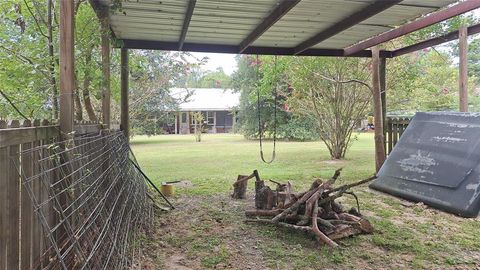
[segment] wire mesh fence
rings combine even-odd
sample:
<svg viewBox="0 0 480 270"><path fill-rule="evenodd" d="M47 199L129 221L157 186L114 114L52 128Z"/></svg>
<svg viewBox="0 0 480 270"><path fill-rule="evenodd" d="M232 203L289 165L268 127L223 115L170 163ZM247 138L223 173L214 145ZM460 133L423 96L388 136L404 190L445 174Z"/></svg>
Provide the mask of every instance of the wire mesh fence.
<svg viewBox="0 0 480 270"><path fill-rule="evenodd" d="M129 159L135 160L131 153L127 139L122 132L104 131L100 133L77 136L71 140L57 142L30 148L19 154L31 160L37 174L32 175L22 169L20 173L24 187L32 201L33 209L42 227L45 237L43 253L34 268L53 269L123 269L129 266L134 255L135 249L133 243L139 230L145 229L150 222L152 207L148 199L147 188L144 177Z"/></svg>

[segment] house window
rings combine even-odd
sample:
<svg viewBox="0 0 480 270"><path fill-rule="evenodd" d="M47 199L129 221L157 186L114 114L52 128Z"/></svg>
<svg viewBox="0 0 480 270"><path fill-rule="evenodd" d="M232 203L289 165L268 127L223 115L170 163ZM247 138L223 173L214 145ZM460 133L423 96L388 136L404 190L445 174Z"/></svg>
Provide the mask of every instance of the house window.
<svg viewBox="0 0 480 270"><path fill-rule="evenodd" d="M215 115L213 111L207 111L206 114L206 121L208 125L214 125L215 119Z"/></svg>
<svg viewBox="0 0 480 270"><path fill-rule="evenodd" d="M181 123L186 123L187 121L187 114L185 113L181 113Z"/></svg>

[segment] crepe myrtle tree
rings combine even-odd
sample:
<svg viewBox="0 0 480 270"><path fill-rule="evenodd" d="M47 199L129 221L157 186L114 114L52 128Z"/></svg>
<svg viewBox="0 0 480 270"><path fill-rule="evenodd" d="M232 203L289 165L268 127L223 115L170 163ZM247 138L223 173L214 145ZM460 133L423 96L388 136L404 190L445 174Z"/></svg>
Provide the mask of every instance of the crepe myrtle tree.
<svg viewBox="0 0 480 270"><path fill-rule="evenodd" d="M194 130L194 134L196 142L201 142L201 137L202 133L204 130L204 119L205 121L204 115L200 112L195 112L191 114L193 120Z"/></svg>
<svg viewBox="0 0 480 270"><path fill-rule="evenodd" d="M313 119L320 138L325 144L332 159L343 159L352 141L352 134L358 124L371 109L370 104L372 97L371 87L366 83L370 78L371 60L348 58L332 58L313 57L309 58L293 58L289 66L289 79L294 89L287 102L293 112Z"/></svg>

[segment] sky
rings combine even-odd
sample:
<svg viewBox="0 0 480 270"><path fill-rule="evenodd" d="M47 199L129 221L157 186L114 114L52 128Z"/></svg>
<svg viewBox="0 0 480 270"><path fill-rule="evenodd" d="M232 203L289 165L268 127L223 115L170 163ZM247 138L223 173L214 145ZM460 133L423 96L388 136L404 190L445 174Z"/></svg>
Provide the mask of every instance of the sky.
<svg viewBox="0 0 480 270"><path fill-rule="evenodd" d="M227 75L231 75L236 69L236 67L235 54L213 53L190 53L194 56L199 59L201 59L204 57L208 57L209 59L208 61L203 67L204 70L215 71L218 67L222 67L224 71Z"/></svg>

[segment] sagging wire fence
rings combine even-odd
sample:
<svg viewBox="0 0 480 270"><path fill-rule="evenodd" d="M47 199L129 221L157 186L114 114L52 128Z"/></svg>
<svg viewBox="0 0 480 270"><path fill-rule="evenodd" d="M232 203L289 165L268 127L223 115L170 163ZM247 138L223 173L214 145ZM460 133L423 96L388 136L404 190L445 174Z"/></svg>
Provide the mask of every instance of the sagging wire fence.
<svg viewBox="0 0 480 270"><path fill-rule="evenodd" d="M125 269L130 265L137 249L133 244L139 232L148 228L152 217L152 195L148 194L148 187L144 176L139 169L125 136L119 131L103 131L99 133L76 136L70 140L56 142L31 148L20 152L22 156L32 160L35 174L31 174L22 169L20 173L24 188L31 199L34 213L41 224L45 237L43 252L34 269Z"/></svg>

